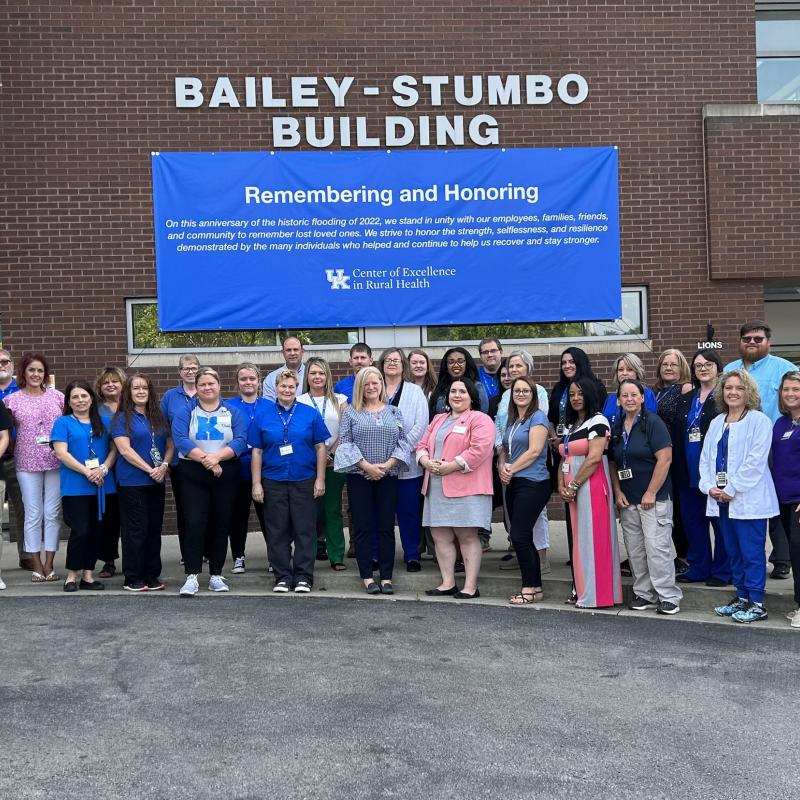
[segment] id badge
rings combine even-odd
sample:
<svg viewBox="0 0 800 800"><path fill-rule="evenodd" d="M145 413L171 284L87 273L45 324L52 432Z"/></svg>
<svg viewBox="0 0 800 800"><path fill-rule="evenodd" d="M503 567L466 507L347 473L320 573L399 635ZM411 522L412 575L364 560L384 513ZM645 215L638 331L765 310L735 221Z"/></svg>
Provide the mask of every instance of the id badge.
<svg viewBox="0 0 800 800"><path fill-rule="evenodd" d="M716 473L716 484L717 488L722 488L726 487L728 482L727 473L722 471Z"/></svg>
<svg viewBox="0 0 800 800"><path fill-rule="evenodd" d="M794 431L794 427L784 433L782 437L782 441L791 439Z"/></svg>
<svg viewBox="0 0 800 800"><path fill-rule="evenodd" d="M293 454L293 446L290 444L286 444L279 447L279 452L281 456L287 456Z"/></svg>
<svg viewBox="0 0 800 800"><path fill-rule="evenodd" d="M40 435L36 437L36 443L40 445L45 445L50 444L50 439L49 435Z"/></svg>
<svg viewBox="0 0 800 800"><path fill-rule="evenodd" d="M628 468L629 469L624 469L618 470L618 477L620 481L632 479L633 476L632 469Z"/></svg>
<svg viewBox="0 0 800 800"><path fill-rule="evenodd" d="M562 437L565 435L565 431L566 427L564 424L559 424L556 428L556 434L558 437Z"/></svg>
<svg viewBox="0 0 800 800"><path fill-rule="evenodd" d="M163 461L162 456L160 452L157 448L152 448L150 451L150 456L153 463L156 468L161 465Z"/></svg>
<svg viewBox="0 0 800 800"><path fill-rule="evenodd" d="M563 474L569 474L570 470L570 464L566 461L562 463L561 470Z"/></svg>
<svg viewBox="0 0 800 800"><path fill-rule="evenodd" d="M700 443L702 438L700 428L694 427L689 430L688 435L688 441L691 443Z"/></svg>
<svg viewBox="0 0 800 800"><path fill-rule="evenodd" d="M464 425L457 425L453 426L453 432L459 434L465 434L467 431L467 427Z"/></svg>
<svg viewBox="0 0 800 800"><path fill-rule="evenodd" d="M84 465L89 469L96 469L100 467L100 463L98 458L90 458L85 460Z"/></svg>

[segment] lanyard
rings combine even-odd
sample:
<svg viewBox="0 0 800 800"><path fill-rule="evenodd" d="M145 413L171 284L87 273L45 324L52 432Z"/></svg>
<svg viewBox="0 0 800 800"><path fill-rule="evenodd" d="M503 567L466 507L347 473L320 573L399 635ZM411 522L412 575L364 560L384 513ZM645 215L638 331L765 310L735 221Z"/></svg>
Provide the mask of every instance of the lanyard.
<svg viewBox="0 0 800 800"><path fill-rule="evenodd" d="M564 454L565 458L568 457L568 451L569 441L571 436L573 432L571 425L570 428L566 431L564 436L562 442L564 449Z"/></svg>
<svg viewBox="0 0 800 800"><path fill-rule="evenodd" d="M718 471L727 472L727 467L729 444L730 424L726 422L721 440L722 448L722 454L721 469Z"/></svg>
<svg viewBox="0 0 800 800"><path fill-rule="evenodd" d="M656 397L657 403L660 403L662 399L667 397L679 388L679 384L674 384L660 390Z"/></svg>
<svg viewBox="0 0 800 800"><path fill-rule="evenodd" d="M691 412L692 418L689 424L689 429L699 427L699 422L702 412L704 404L700 402L700 397L699 392L692 401Z"/></svg>
<svg viewBox="0 0 800 800"><path fill-rule="evenodd" d="M627 469L627 453L629 445L629 441L635 426L639 420L639 414L634 419L630 433L625 430L624 423L622 428L623 450L623 469Z"/></svg>
<svg viewBox="0 0 800 800"><path fill-rule="evenodd" d="M288 444L289 440L288 436L289 434L289 427L297 407L297 402L295 401L292 406L289 413L288 418L285 418L281 410L280 404L276 403L276 410L283 426L283 430L284 444Z"/></svg>
<svg viewBox="0 0 800 800"><path fill-rule="evenodd" d="M93 432L91 428L91 422L89 423L90 429L88 434L84 425L84 424L73 415L72 415L74 420L78 423L80 430L86 435L88 442L88 453L90 457L96 458L98 457L93 448Z"/></svg>
<svg viewBox="0 0 800 800"><path fill-rule="evenodd" d="M512 452L513 440L516 433L519 429L523 423L519 421L513 424L508 430L508 434L507 449L509 459L513 462Z"/></svg>
<svg viewBox="0 0 800 800"><path fill-rule="evenodd" d="M568 387L565 387L562 393L559 403L559 421L561 422L564 420L568 396Z"/></svg>
<svg viewBox="0 0 800 800"><path fill-rule="evenodd" d="M257 401L252 403L248 403L243 400L242 403L242 407L249 419L251 423L253 423L256 410Z"/></svg>
<svg viewBox="0 0 800 800"><path fill-rule="evenodd" d="M311 401L315 408L320 414L324 422L326 413L327 401L327 396L324 396L322 405L322 409L321 411L314 397L309 394Z"/></svg>

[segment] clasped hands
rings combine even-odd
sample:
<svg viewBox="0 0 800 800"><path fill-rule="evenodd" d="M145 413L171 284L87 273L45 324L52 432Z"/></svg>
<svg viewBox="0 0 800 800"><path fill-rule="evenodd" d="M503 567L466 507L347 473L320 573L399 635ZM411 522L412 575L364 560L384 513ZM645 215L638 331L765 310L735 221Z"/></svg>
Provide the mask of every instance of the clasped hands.
<svg viewBox="0 0 800 800"><path fill-rule="evenodd" d="M426 457L419 460L420 467L421 466L432 474L439 476L444 476L457 471L461 471L460 465L455 461L446 461L439 459L431 459Z"/></svg>
<svg viewBox="0 0 800 800"><path fill-rule="evenodd" d="M219 458L217 454L210 453L206 453L200 461L200 463L216 477L220 477L222 473L222 468L219 463Z"/></svg>

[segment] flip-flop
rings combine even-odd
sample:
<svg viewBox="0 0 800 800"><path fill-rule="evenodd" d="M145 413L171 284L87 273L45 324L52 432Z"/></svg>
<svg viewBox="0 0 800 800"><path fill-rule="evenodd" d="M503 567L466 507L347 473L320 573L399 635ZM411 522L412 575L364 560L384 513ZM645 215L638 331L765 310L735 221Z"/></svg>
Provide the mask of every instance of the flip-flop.
<svg viewBox="0 0 800 800"><path fill-rule="evenodd" d="M31 575L31 582L38 583L45 582L46 580L45 576L40 573L34 571Z"/></svg>
<svg viewBox="0 0 800 800"><path fill-rule="evenodd" d="M347 569L346 565L344 563L340 562L336 562L331 564L331 569L335 571L343 571Z"/></svg>
<svg viewBox="0 0 800 800"><path fill-rule="evenodd" d="M98 575L98 577L103 578L112 578L116 573L116 567L114 563L108 562L104 564L102 569Z"/></svg>
<svg viewBox="0 0 800 800"><path fill-rule="evenodd" d="M55 571L52 571L43 579L47 582L54 582L62 580L59 575L57 575Z"/></svg>

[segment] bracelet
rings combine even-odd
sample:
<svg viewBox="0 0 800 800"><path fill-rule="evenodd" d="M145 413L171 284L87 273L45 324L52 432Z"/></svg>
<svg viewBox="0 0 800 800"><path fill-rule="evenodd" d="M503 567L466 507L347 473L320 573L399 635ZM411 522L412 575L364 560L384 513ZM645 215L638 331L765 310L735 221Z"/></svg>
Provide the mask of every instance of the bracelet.
<svg viewBox="0 0 800 800"><path fill-rule="evenodd" d="M577 491L580 487L581 483L580 485L577 481L572 480L568 485L568 489L569 489L573 492L577 492Z"/></svg>
<svg viewBox="0 0 800 800"><path fill-rule="evenodd" d="M107 476L109 471L107 467L103 464L100 467L102 472L104 476Z"/></svg>

